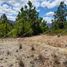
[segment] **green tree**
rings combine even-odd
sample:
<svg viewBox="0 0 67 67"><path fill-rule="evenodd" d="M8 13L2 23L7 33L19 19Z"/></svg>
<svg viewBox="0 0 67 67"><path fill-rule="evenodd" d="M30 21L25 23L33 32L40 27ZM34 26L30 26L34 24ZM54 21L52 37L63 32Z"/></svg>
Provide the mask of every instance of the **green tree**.
<svg viewBox="0 0 67 67"><path fill-rule="evenodd" d="M55 11L53 23L51 24L53 24L53 28L58 29L64 29L66 27L64 25L66 22L67 11L66 7L67 7L64 2L61 2L59 6L58 7L57 11Z"/></svg>
<svg viewBox="0 0 67 67"><path fill-rule="evenodd" d="M12 26L9 22L5 14L4 13L1 17L0 22L0 37L7 37L8 32L11 30Z"/></svg>
<svg viewBox="0 0 67 67"><path fill-rule="evenodd" d="M20 9L20 11L17 17L15 26L14 29L9 33L16 37L17 36L30 36L34 34L36 35L45 31L46 27L45 28L46 24L47 23L43 22L43 19L39 17L39 13L37 12L35 6L34 8L32 4L29 0L28 5L29 6L26 5ZM44 24L44 25L43 26L43 24Z"/></svg>

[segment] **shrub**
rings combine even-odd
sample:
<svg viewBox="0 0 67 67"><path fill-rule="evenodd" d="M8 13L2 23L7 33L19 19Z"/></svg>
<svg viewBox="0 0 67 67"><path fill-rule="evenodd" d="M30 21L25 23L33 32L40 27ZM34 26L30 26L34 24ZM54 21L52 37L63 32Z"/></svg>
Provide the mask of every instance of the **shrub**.
<svg viewBox="0 0 67 67"><path fill-rule="evenodd" d="M19 63L19 67L25 67L23 61L21 60L20 59L18 65Z"/></svg>
<svg viewBox="0 0 67 67"><path fill-rule="evenodd" d="M36 49L32 46L31 49L33 51Z"/></svg>
<svg viewBox="0 0 67 67"><path fill-rule="evenodd" d="M19 47L19 49L22 49L22 44L20 44Z"/></svg>

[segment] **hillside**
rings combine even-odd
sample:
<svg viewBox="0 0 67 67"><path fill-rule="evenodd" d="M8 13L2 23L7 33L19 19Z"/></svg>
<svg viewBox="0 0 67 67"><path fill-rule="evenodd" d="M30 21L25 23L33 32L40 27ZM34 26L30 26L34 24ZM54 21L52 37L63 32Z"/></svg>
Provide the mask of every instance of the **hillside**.
<svg viewBox="0 0 67 67"><path fill-rule="evenodd" d="M0 67L67 67L67 36L60 36L62 37L53 36L41 35L39 36L28 37L22 38L10 38L0 39Z"/></svg>

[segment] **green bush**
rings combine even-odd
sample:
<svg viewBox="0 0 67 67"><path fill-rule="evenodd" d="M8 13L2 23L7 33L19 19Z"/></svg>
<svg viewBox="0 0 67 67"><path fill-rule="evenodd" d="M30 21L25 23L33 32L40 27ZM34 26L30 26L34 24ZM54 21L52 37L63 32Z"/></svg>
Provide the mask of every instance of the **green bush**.
<svg viewBox="0 0 67 67"><path fill-rule="evenodd" d="M8 33L8 36L11 37L17 37L18 32L17 29L14 29Z"/></svg>

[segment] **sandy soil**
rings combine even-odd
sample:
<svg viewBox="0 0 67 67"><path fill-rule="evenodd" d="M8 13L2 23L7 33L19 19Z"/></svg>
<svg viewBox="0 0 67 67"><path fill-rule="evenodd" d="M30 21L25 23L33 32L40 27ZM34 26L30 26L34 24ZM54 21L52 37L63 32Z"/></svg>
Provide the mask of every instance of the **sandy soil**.
<svg viewBox="0 0 67 67"><path fill-rule="evenodd" d="M58 36L53 36L39 35L41 36L37 36L22 38L10 38L0 39L0 67L67 67L67 36L63 36L57 37Z"/></svg>

